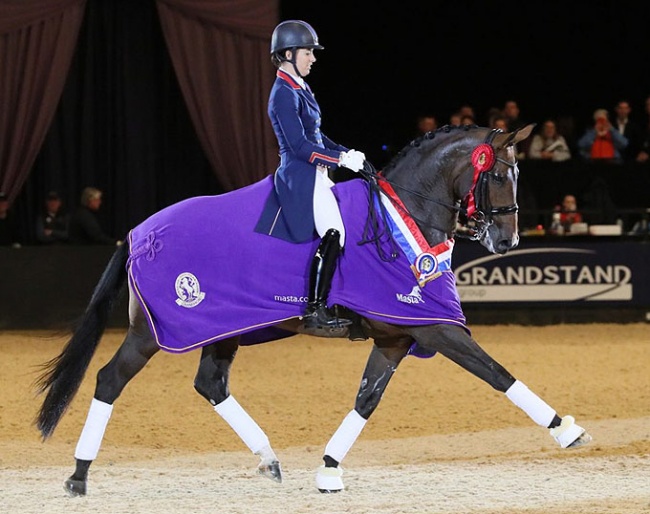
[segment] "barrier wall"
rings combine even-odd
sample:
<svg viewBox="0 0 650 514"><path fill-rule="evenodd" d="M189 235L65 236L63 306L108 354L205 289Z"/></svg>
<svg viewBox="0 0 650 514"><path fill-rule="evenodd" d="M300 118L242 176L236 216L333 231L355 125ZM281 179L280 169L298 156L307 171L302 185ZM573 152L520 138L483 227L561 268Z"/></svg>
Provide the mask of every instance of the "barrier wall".
<svg viewBox="0 0 650 514"><path fill-rule="evenodd" d="M518 248L504 256L491 255L478 243L459 240L454 251L453 264L464 309L470 325L499 323L536 324L567 322L628 322L645 320L650 308L650 242L644 238L591 238L569 236L562 238L523 238ZM114 247L46 247L0 248L0 329L67 329L82 314L99 279L113 252ZM109 323L112 328L128 327L126 290L116 304Z"/></svg>

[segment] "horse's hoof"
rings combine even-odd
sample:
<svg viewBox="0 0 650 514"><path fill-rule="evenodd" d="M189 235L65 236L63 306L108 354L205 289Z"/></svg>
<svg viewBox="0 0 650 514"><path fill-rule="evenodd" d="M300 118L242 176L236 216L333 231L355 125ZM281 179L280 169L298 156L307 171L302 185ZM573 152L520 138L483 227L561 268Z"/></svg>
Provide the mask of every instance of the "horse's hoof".
<svg viewBox="0 0 650 514"><path fill-rule="evenodd" d="M281 467L279 461L275 460L267 463L261 463L258 467L258 473L261 475L280 483L282 482L282 476Z"/></svg>
<svg viewBox="0 0 650 514"><path fill-rule="evenodd" d="M577 439L567 446L567 448L577 448L581 446L585 445L592 441L592 436L588 433L585 431L582 435L577 438Z"/></svg>
<svg viewBox="0 0 650 514"><path fill-rule="evenodd" d="M86 481L82 480L76 480L71 477L67 479L64 483L64 488L68 495L72 497L78 497L86 495Z"/></svg>
<svg viewBox="0 0 650 514"><path fill-rule="evenodd" d="M560 425L550 430L551 436L559 443L562 448L575 448L589 443L592 439L590 435L581 427L575 423L575 419L571 416L567 415L562 420Z"/></svg>
<svg viewBox="0 0 650 514"><path fill-rule="evenodd" d="M342 478L343 470L341 467L326 467L323 465L318 468L316 476L316 485L320 493L338 493L344 489Z"/></svg>

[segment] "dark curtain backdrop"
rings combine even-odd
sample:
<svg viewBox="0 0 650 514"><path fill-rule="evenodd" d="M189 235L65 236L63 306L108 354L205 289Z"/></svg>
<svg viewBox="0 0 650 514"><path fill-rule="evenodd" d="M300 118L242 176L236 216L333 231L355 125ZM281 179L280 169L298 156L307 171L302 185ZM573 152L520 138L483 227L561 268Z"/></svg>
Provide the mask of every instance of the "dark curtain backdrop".
<svg viewBox="0 0 650 514"><path fill-rule="evenodd" d="M58 190L64 200L64 209L69 212L77 206L82 188L91 185L105 191L100 217L107 231L117 237L125 237L130 228L163 207L192 196L222 193L251 183L273 172L277 163L277 147L266 114L266 101L274 75L268 53L270 35L277 20L277 1L193 0L155 0L87 0L83 21L65 85L52 123L12 207L19 219L26 244L34 243L33 227L47 190Z"/></svg>

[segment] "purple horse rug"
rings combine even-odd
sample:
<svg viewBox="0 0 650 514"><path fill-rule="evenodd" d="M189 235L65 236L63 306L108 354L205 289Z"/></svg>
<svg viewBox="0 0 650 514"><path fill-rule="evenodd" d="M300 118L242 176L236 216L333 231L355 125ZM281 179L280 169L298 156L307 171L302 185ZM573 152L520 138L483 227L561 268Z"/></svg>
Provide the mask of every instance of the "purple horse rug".
<svg viewBox="0 0 650 514"><path fill-rule="evenodd" d="M253 344L281 338L268 332L278 323L301 316L306 306L310 264L320 239L298 244L255 232L255 228L268 195L274 190L272 176L252 185L223 195L196 197L179 202L154 214L129 233L130 257L127 265L130 285L139 300L158 345L167 352L184 352L236 335L243 335L241 344ZM419 284L406 254L400 251L392 262L383 261L374 243L358 244L363 239L370 198L368 183L358 178L335 185L334 192L339 202L346 230L346 244L333 280L328 304L344 306L367 318L400 325L453 324L466 328L453 272L447 268L424 285ZM391 250L386 241L384 251L389 254Z"/></svg>

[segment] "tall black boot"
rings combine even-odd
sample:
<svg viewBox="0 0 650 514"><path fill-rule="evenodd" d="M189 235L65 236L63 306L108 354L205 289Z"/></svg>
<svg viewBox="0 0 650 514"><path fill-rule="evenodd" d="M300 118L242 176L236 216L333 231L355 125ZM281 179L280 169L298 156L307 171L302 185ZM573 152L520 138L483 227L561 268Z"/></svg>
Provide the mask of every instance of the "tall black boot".
<svg viewBox="0 0 650 514"><path fill-rule="evenodd" d="M309 296L308 304L305 315L303 316L305 328L322 330L339 329L351 325L351 320L335 317L327 307L327 300L331 286L332 279L336 268L338 258L341 251L339 230L331 229L324 235L313 259L310 271Z"/></svg>

